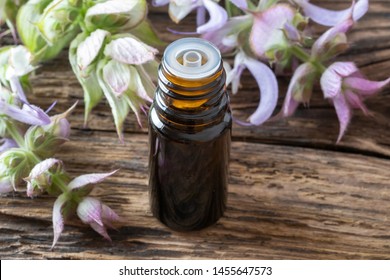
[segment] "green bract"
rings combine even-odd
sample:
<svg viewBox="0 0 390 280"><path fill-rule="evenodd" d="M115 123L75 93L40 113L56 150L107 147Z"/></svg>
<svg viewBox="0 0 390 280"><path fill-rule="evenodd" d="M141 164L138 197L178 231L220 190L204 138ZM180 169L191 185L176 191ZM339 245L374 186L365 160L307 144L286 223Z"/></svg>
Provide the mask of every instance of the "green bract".
<svg viewBox="0 0 390 280"><path fill-rule="evenodd" d="M14 189L17 189L17 186L22 182L23 178L27 177L30 171L33 167L35 165L34 160L29 152L23 149L19 148L13 148L4 152L0 156L0 169L1 173L0 175L2 180L6 179L9 180Z"/></svg>
<svg viewBox="0 0 390 280"><path fill-rule="evenodd" d="M18 10L23 4L27 2L27 0L17 0L19 1L11 0L0 0L0 25L5 22L11 29L15 23Z"/></svg>
<svg viewBox="0 0 390 280"><path fill-rule="evenodd" d="M73 38L77 34L79 30L79 26L78 19L80 14L78 9L72 5L74 1L73 0L71 5L68 0L56 0L51 2L47 5L43 11L42 15L39 17L39 21L35 23L43 37L49 45L53 45L65 38Z"/></svg>
<svg viewBox="0 0 390 280"><path fill-rule="evenodd" d="M64 36L57 38L54 44L50 45L44 38L36 25L40 20L45 9L53 0L39 0L41 1L31 0L20 8L17 17L17 28L20 38L23 43L29 50L33 54L35 62L46 61L55 58L60 53L63 48L67 46L76 33L76 27L74 27L75 30Z"/></svg>
<svg viewBox="0 0 390 280"><path fill-rule="evenodd" d="M103 98L103 93L99 85L96 74L97 57L101 51L105 38L108 34L104 33L105 31L101 30L97 30L89 36L85 33L80 33L71 43L69 51L69 60L73 70L84 91L85 115L85 123L87 120L90 112L99 102ZM100 44L95 44L95 36ZM81 58L82 55L85 55L85 58Z"/></svg>

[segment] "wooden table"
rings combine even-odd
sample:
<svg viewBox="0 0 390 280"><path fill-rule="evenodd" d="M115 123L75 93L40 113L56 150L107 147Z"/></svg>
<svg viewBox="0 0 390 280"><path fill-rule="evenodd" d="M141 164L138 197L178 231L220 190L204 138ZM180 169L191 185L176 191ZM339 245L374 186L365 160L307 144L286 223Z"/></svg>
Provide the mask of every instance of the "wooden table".
<svg viewBox="0 0 390 280"><path fill-rule="evenodd" d="M294 117L255 128L234 126L230 169L228 207L224 217L214 226L198 232L180 233L169 230L152 217L148 204L147 171L148 142L146 118L143 118L144 128L138 127L133 114L127 119L125 127L125 144L119 143L108 106L104 101L93 111L87 129L83 128L83 105L81 101L70 119L72 126L71 140L56 157L63 159L68 172L75 176L86 173L104 172L119 168L118 172L97 187L94 194L121 214L126 223L118 232L111 231L112 243L106 241L91 229L75 220L68 222L55 250L49 250L53 239L51 215L54 198L45 196L31 200L23 194L13 194L0 197L0 259L160 259L390 259L390 87L383 94L366 101L373 114L371 118L356 110L352 122L342 142L337 145L338 123L333 107L325 100L317 86L309 109L300 108ZM350 34L351 50L339 60L354 60L368 77L375 80L387 78L390 73L390 0L372 0L370 10ZM61 57L42 66L33 78L34 96L29 97L32 102L46 108L54 101L58 101L55 112L60 112L82 98L83 93L69 66L66 51ZM251 76L246 72L242 80L245 87L232 100L232 108L236 117L245 118L257 107L259 90ZM166 26L175 27L162 9L153 9L150 16L163 40L170 41L178 38L166 31ZM282 77L279 81L282 102L290 78ZM321 1L325 7L341 8L344 1ZM189 30L194 20L192 16L181 28Z"/></svg>

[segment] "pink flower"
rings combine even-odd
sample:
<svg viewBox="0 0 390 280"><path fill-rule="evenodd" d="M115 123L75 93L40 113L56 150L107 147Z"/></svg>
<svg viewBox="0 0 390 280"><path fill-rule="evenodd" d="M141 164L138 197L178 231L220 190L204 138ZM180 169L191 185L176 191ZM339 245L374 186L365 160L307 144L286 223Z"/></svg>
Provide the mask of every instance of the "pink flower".
<svg viewBox="0 0 390 280"><path fill-rule="evenodd" d="M105 238L111 241L106 229L106 226L110 228L114 228L113 223L121 221L119 217L113 210L96 199L91 197L85 197L78 206L77 210L77 214L81 220L85 223L90 225L93 229Z"/></svg>
<svg viewBox="0 0 390 280"><path fill-rule="evenodd" d="M154 6L163 6L169 4L169 14L171 18L174 22L178 23L184 18L192 11L196 9L198 13L197 18L197 33L201 34L215 30L219 29L224 25L228 18L227 13L218 3L212 0L153 0L152 2ZM210 18L208 22L205 22L205 10L207 10Z"/></svg>
<svg viewBox="0 0 390 280"><path fill-rule="evenodd" d="M312 93L312 89L314 81L318 74L314 66L310 63L304 63L297 68L294 73L291 79L282 109L282 115L285 117L291 116L295 111L300 103L308 104Z"/></svg>
<svg viewBox="0 0 390 280"><path fill-rule="evenodd" d="M54 237L52 247L53 248L57 242L64 228L64 217L69 216L76 207L81 198L84 198L80 201L85 201L87 195L91 192L93 186L92 185L100 182L111 175L117 171L115 171L108 173L99 173L82 175L77 177L70 182L67 187L68 191L60 195L56 200L53 207L53 217L52 215ZM106 231L102 231L102 227L105 225L112 227L110 223L120 218L109 208L101 203L99 210L100 216L100 220L106 222L94 224L90 224L98 233L102 234L105 238L109 238ZM79 217L84 221L90 221L88 215L94 208L88 205L88 201L91 202L89 197L80 209L80 204L77 210ZM89 204L96 205L96 203L89 203Z"/></svg>
<svg viewBox="0 0 390 280"><path fill-rule="evenodd" d="M227 85L232 82L232 91L234 95L237 91L239 86L240 78L244 69L247 68L254 77L260 89L260 102L256 110L248 119L249 123L238 121L237 122L243 125L260 125L270 118L276 106L278 97L278 84L275 75L268 66L257 60L246 55L241 51L235 57L234 67L227 75Z"/></svg>
<svg viewBox="0 0 390 280"><path fill-rule="evenodd" d="M33 197L41 193L51 187L52 182L51 173L48 171L51 169L56 169L58 172L62 167L62 163L59 159L49 158L44 160L36 165L34 167L30 172L29 176L24 179L27 183L27 196Z"/></svg>
<svg viewBox="0 0 390 280"><path fill-rule="evenodd" d="M386 80L378 82L365 79L353 62L335 62L327 68L327 70L322 75L320 83L325 97L331 100L335 108L340 124L340 130L337 142L339 142L344 134L351 118L353 108L360 108L367 115L369 111L363 103L364 99L377 93L383 88L390 83L390 77Z"/></svg>
<svg viewBox="0 0 390 280"><path fill-rule="evenodd" d="M359 0L355 5L355 1L351 1L353 2L351 7L345 10L335 11L319 7L311 3L307 0L293 0L296 4L302 8L305 15L312 19L316 23L326 26L334 26L345 20L350 17L351 13L352 13L353 22L359 20L368 11L369 5L369 0Z"/></svg>
<svg viewBox="0 0 390 280"><path fill-rule="evenodd" d="M293 19L296 12L291 6L283 4L277 4L263 11L257 12L253 12L254 21L249 40L250 42L251 48L257 56L262 57L266 57L266 53L276 47L282 49L288 45L288 39L285 35L283 31L286 23L290 23Z"/></svg>

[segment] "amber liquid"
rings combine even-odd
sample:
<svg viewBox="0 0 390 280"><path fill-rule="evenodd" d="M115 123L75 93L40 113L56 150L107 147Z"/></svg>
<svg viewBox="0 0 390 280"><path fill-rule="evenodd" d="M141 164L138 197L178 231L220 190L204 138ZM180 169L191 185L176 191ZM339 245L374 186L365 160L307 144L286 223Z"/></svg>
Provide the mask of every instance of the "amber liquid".
<svg viewBox="0 0 390 280"><path fill-rule="evenodd" d="M172 100L165 95L164 100L172 105L176 114L167 112L170 108L160 105L155 101L151 108L149 118L150 122L149 133L150 148L149 165L149 181L151 209L154 216L167 226L175 230L182 231L199 230L215 223L223 214L226 207L228 179L228 169L231 135L231 116L228 104L228 97L224 87L210 96L215 99L211 105L207 106L208 99L201 96L196 101L191 96L186 99ZM207 122L199 121L199 116L208 110L215 112L213 122ZM182 105L206 99L206 108L189 108L192 106ZM157 93L157 99L165 94L158 88ZM185 114L186 118L182 120L184 124L180 123L180 113ZM175 115L176 119L172 121Z"/></svg>

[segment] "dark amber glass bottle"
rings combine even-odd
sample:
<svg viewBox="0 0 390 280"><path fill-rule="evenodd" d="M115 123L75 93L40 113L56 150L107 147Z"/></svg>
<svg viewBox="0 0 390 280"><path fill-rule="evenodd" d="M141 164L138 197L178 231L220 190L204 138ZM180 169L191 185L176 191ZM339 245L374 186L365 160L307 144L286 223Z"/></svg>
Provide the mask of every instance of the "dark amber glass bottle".
<svg viewBox="0 0 390 280"><path fill-rule="evenodd" d="M220 52L216 47L203 39L193 38L186 38L175 41L168 46L164 54L159 70L159 80L154 101L149 114L149 142L150 146L149 165L149 181L151 209L154 216L170 228L181 231L198 230L213 224L222 216L226 206L228 178L228 164L229 160L232 123L228 97L225 84L226 75L223 67Z"/></svg>

